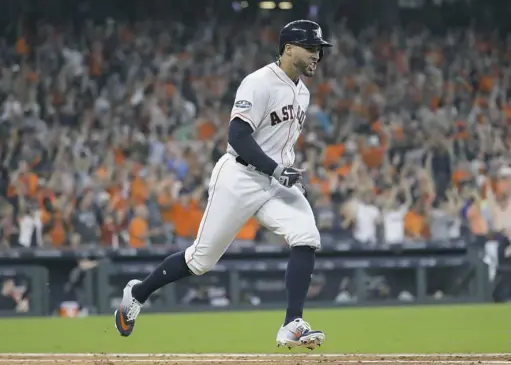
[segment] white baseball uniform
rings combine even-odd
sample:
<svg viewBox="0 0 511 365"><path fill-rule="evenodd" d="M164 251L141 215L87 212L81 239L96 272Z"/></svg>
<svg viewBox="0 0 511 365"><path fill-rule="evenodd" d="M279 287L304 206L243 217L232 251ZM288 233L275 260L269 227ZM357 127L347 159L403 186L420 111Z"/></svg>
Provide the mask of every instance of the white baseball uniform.
<svg viewBox="0 0 511 365"><path fill-rule="evenodd" d="M290 246L303 246L320 247L320 237L311 207L300 189L296 186L289 188L283 186L274 178L257 171L253 167L243 165L236 161L237 154L229 144L227 152L217 163L213 170L209 187L209 199L200 226L196 240L185 252L186 262L192 272L198 276L212 269L227 249L245 223L253 216L264 226L275 233L284 237ZM250 124L254 131L252 135L263 151L280 165L291 166L295 159L294 146L301 132L310 98L310 93L301 80L296 85L277 64L272 63L248 75L239 86L231 115L231 120L237 117Z"/></svg>

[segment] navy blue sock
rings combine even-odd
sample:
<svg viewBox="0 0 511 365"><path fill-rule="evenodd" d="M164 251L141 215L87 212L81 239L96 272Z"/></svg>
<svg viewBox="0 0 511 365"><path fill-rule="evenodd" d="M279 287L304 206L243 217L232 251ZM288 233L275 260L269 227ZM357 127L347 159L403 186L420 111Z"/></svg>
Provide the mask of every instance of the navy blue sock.
<svg viewBox="0 0 511 365"><path fill-rule="evenodd" d="M301 246L297 247L292 247L289 259L285 279L286 285L288 306L287 307L286 316L284 325L286 325L295 319L303 317L303 312L306 296L308 291L315 262L315 249L308 246Z"/></svg>
<svg viewBox="0 0 511 365"><path fill-rule="evenodd" d="M132 287L132 291L133 297L141 303L143 303L148 299L151 294L160 288L168 284L192 275L186 263L184 251L182 251L169 256L150 274L140 283Z"/></svg>

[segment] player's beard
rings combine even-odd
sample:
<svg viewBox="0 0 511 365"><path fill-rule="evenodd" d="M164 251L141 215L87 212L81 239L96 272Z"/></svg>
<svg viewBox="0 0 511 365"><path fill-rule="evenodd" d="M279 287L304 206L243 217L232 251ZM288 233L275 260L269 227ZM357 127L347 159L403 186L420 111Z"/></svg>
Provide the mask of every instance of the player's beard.
<svg viewBox="0 0 511 365"><path fill-rule="evenodd" d="M300 60L300 65L299 69L300 69L302 74L307 77L311 77L315 75L316 65L317 67L317 62L307 59L309 60Z"/></svg>

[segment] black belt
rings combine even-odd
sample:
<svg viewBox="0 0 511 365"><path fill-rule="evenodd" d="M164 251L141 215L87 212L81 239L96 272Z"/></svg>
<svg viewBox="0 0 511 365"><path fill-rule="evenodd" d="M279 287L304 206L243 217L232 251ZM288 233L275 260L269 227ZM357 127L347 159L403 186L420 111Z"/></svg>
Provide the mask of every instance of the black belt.
<svg viewBox="0 0 511 365"><path fill-rule="evenodd" d="M251 165L244 160L240 157L239 156L235 158L236 162L241 164L247 167L251 167L254 170L260 172L262 172L254 166Z"/></svg>

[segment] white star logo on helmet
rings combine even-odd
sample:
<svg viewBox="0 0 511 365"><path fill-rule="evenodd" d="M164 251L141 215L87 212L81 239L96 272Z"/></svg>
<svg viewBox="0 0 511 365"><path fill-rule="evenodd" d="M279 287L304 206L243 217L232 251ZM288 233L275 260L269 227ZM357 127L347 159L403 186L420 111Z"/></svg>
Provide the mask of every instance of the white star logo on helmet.
<svg viewBox="0 0 511 365"><path fill-rule="evenodd" d="M315 38L321 39L322 37L322 32L321 28L316 28L318 29L314 29L313 32L315 36Z"/></svg>

